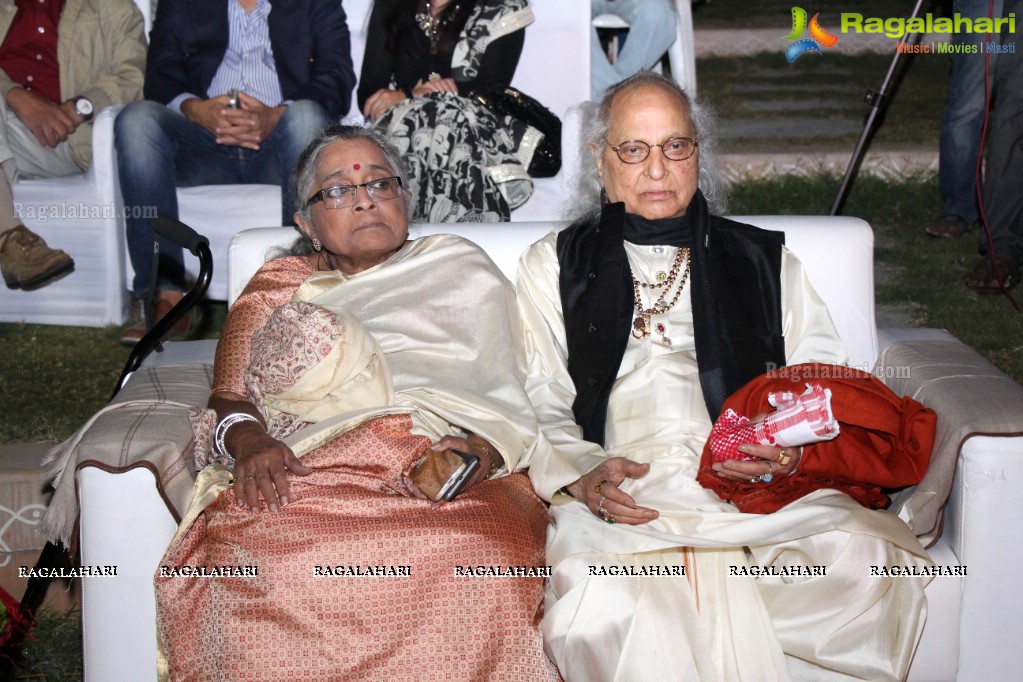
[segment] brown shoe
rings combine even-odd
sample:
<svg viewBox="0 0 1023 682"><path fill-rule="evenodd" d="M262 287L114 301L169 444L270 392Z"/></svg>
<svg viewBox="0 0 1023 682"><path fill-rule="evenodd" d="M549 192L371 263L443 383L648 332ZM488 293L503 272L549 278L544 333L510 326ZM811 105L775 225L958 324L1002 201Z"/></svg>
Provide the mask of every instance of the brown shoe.
<svg viewBox="0 0 1023 682"><path fill-rule="evenodd" d="M24 225L19 225L0 234L0 266L6 286L10 289L22 289L28 291L40 288L54 282L71 273L74 269L74 260L63 250L49 248L41 237L30 231Z"/></svg>
<svg viewBox="0 0 1023 682"><path fill-rule="evenodd" d="M965 219L960 216L951 214L944 214L933 224L925 229L926 234L932 237L948 239L958 239L966 234L978 225L977 220L972 223L967 223Z"/></svg>
<svg viewBox="0 0 1023 682"><path fill-rule="evenodd" d="M183 297L182 292L169 290L158 291L153 308L152 322L154 327ZM125 329L120 338L121 344L127 346L135 346L148 331L143 314L137 322ZM191 314L186 314L182 319L178 321L166 335L160 341L166 341L178 339L188 335L191 324Z"/></svg>

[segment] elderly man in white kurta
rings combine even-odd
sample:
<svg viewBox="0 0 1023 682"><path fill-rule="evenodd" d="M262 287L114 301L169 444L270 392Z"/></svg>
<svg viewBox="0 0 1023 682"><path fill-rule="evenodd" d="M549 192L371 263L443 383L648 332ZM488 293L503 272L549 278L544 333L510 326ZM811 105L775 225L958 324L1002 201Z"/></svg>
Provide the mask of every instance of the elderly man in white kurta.
<svg viewBox="0 0 1023 682"><path fill-rule="evenodd" d="M722 400L749 378L750 359L789 364L809 361L844 363L847 357L823 303L777 235L712 216L699 189L699 139L687 98L671 81L645 72L608 91L590 140L604 199L602 209L533 245L520 261L518 289L530 366L529 390L548 446L535 453L529 473L540 496L551 501L547 561L555 568L548 590L544 627L546 647L566 680L750 680L899 679L905 676L925 618L924 580L870 577L870 565L924 565L930 560L908 528L889 512L866 510L840 491L819 490L770 515L743 514L695 481L699 458ZM757 460L714 466L719 474L747 482L766 473L784 477L798 465L800 450L744 445L741 449ZM726 290L737 272L750 273L736 296ZM586 357L573 365L572 353Z"/></svg>

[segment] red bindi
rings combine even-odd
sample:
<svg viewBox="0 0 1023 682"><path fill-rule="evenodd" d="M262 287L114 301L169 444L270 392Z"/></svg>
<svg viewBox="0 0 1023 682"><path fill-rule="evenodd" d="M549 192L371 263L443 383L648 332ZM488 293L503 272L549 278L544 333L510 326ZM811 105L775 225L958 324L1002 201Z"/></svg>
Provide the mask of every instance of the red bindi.
<svg viewBox="0 0 1023 682"><path fill-rule="evenodd" d="M354 164L353 165L353 169L356 170L356 171L360 169L360 164L356 163Z"/></svg>

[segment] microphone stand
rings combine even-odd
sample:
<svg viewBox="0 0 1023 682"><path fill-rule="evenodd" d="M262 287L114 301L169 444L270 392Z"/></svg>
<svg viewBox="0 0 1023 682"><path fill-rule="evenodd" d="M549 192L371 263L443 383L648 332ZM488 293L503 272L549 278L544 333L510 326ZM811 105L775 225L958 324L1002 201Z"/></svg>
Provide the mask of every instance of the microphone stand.
<svg viewBox="0 0 1023 682"><path fill-rule="evenodd" d="M884 80L878 91L868 90L864 101L871 106L864 126L846 170L829 215L833 216L839 214L847 196L853 179L857 172L868 144L873 134L875 122L887 104L888 91L904 46L908 43L910 34L906 33L902 37ZM917 0L910 19L916 18L920 11L923 0Z"/></svg>

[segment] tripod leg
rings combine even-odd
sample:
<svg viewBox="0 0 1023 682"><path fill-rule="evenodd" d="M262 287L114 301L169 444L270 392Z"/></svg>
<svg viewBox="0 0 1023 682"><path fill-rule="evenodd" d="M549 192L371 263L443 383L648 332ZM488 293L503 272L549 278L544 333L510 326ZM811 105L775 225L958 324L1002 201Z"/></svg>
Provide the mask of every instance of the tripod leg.
<svg viewBox="0 0 1023 682"><path fill-rule="evenodd" d="M37 570L36 574L29 578L28 585L20 603L22 608L34 614L42 603L51 579L50 577L40 577ZM40 555L35 565L35 569L46 568L55 568L64 550L52 542L47 542Z"/></svg>

